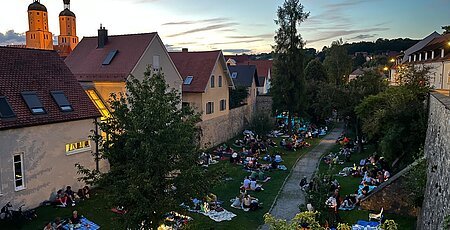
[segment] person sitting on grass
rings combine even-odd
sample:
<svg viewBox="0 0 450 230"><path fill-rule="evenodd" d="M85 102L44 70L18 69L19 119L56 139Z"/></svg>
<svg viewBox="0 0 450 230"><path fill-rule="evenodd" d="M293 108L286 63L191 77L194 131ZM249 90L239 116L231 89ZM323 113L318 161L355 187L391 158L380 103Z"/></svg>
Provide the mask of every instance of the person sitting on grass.
<svg viewBox="0 0 450 230"><path fill-rule="evenodd" d="M257 199L252 197L251 196L247 194L243 199L243 208L248 209L251 211L254 211L258 209L260 205Z"/></svg>
<svg viewBox="0 0 450 230"><path fill-rule="evenodd" d="M278 152L275 156L274 161L279 164L279 163L283 162L283 161L280 154Z"/></svg>
<svg viewBox="0 0 450 230"><path fill-rule="evenodd" d="M44 226L44 230L56 230L55 227L54 229L51 222L49 222Z"/></svg>
<svg viewBox="0 0 450 230"><path fill-rule="evenodd" d="M250 183L251 181L248 176L244 179L243 184L243 186L242 187L247 190L251 189L250 188Z"/></svg>
<svg viewBox="0 0 450 230"><path fill-rule="evenodd" d="M67 205L67 201L68 199L66 194L64 193L62 189L61 189L57 191L56 200L57 206L62 207L66 207Z"/></svg>
<svg viewBox="0 0 450 230"><path fill-rule="evenodd" d="M78 216L78 212L76 211L77 210L73 211L72 217L69 219L69 223L68 225L70 230L77 229L77 228L81 228L81 218L82 217Z"/></svg>
<svg viewBox="0 0 450 230"><path fill-rule="evenodd" d="M250 179L257 179L258 177L258 171L257 170L253 170L250 176Z"/></svg>
<svg viewBox="0 0 450 230"><path fill-rule="evenodd" d="M90 190L88 186L84 186L83 188L78 190L77 195L81 200L88 199L90 196Z"/></svg>
<svg viewBox="0 0 450 230"><path fill-rule="evenodd" d="M261 185L258 185L256 180L257 179L253 178L250 183L250 190L255 191L261 191L262 189Z"/></svg>
<svg viewBox="0 0 450 230"><path fill-rule="evenodd" d="M71 186L67 186L66 189L65 193L67 197L69 203L73 206L75 206L75 194L73 190L72 191Z"/></svg>
<svg viewBox="0 0 450 230"><path fill-rule="evenodd" d="M52 225L53 229L58 230L63 230L63 227L64 223L61 219L60 217L56 217L56 218Z"/></svg>

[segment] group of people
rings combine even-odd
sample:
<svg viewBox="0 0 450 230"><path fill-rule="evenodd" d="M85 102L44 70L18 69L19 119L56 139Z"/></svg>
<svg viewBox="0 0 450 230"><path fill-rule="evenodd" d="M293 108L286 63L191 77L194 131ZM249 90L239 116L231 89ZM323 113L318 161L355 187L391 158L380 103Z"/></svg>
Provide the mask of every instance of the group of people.
<svg viewBox="0 0 450 230"><path fill-rule="evenodd" d="M81 219L82 217L78 215L78 213L76 210L72 212L72 216L69 218L65 220L63 220L59 217L56 218L55 221L46 223L44 227L44 230L61 230L65 229L64 226L68 227L69 229L70 230L78 229L82 227ZM89 228L89 226L85 226L88 228Z"/></svg>
<svg viewBox="0 0 450 230"><path fill-rule="evenodd" d="M61 189L57 191L55 202L55 205L59 207L67 207L68 205L73 206L75 206L76 202L76 200L82 200L86 199L90 197L90 190L88 186L79 189L76 194L72 189L71 186L67 186L65 192Z"/></svg>

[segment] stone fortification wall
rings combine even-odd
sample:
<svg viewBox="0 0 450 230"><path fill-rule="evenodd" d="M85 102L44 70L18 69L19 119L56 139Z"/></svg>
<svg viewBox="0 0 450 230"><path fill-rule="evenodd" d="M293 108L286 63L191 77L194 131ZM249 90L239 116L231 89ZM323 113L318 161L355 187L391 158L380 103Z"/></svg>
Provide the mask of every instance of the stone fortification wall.
<svg viewBox="0 0 450 230"><path fill-rule="evenodd" d="M425 198L422 207L422 211L418 223L418 229L428 230L429 229L444 229L443 223L445 218L450 215L450 131L450 97L437 93L431 93L429 101L429 118L426 142L425 147L425 154L428 163L427 174L427 186L425 192Z"/></svg>
<svg viewBox="0 0 450 230"><path fill-rule="evenodd" d="M200 122L199 125L201 127L200 148L206 149L217 145L227 141L232 138L241 133L251 122L253 117L256 113L260 114L262 113L266 114L271 118L272 104L272 98L269 96L258 96L255 103L246 105L236 108L230 110L229 114L204 121Z"/></svg>

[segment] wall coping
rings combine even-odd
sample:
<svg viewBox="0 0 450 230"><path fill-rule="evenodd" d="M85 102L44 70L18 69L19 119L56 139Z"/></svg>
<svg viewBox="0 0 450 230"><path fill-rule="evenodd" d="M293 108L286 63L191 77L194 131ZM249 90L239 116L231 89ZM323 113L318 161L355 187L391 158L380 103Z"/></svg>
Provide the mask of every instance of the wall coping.
<svg viewBox="0 0 450 230"><path fill-rule="evenodd" d="M402 170L389 179L378 186L366 197L362 200L361 199L361 203L370 198L379 191L383 190L383 189L397 180L409 172L414 166L418 165L420 161L425 159L425 157L421 157L421 158L412 163Z"/></svg>
<svg viewBox="0 0 450 230"><path fill-rule="evenodd" d="M430 96L432 96L440 102L446 107L446 109L450 110L450 96L442 94L442 93L434 91L432 91L431 93L430 91Z"/></svg>

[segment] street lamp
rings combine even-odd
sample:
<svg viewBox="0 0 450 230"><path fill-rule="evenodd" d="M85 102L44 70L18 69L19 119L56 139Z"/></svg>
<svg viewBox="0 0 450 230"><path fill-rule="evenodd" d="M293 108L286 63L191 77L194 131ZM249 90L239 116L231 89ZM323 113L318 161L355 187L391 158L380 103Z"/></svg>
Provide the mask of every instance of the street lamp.
<svg viewBox="0 0 450 230"><path fill-rule="evenodd" d="M388 71L389 69L386 65L383 69L384 71Z"/></svg>

